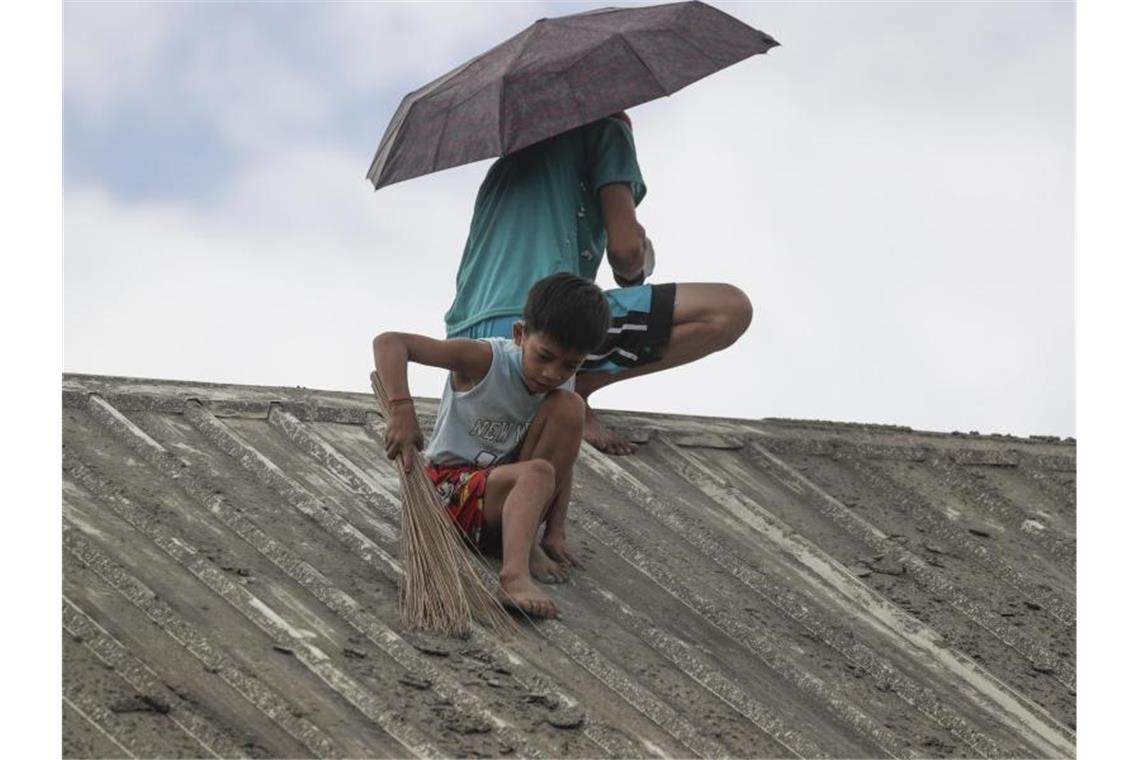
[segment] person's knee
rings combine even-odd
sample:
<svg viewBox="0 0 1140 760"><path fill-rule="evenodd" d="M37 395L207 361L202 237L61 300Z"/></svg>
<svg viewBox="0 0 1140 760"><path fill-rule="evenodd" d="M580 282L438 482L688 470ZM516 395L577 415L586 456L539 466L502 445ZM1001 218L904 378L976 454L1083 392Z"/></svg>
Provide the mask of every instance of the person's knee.
<svg viewBox="0 0 1140 760"><path fill-rule="evenodd" d="M720 334L718 349L722 349L732 345L750 326L753 315L753 306L747 294L734 285L724 284L719 298Z"/></svg>
<svg viewBox="0 0 1140 760"><path fill-rule="evenodd" d="M560 389L556 389L548 394L543 403L549 406L549 415L557 423L559 434L571 434L575 431L580 432L584 425L586 406L585 401L578 393Z"/></svg>
<svg viewBox="0 0 1140 760"><path fill-rule="evenodd" d="M739 337L747 330L751 323L754 311L752 302L745 292L735 286L730 286L730 304L734 322L733 326L736 333L734 340Z"/></svg>
<svg viewBox="0 0 1140 760"><path fill-rule="evenodd" d="M543 504L552 497L556 486L556 470L552 463L544 459L534 459L519 463L522 467L518 477L517 484L535 491L541 496Z"/></svg>

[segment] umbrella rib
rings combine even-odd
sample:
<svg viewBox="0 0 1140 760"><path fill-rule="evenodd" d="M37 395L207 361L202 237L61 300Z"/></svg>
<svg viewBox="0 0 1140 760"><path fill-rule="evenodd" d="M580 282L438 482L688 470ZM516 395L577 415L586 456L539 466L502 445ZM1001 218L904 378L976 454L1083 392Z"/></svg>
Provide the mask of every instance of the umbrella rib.
<svg viewBox="0 0 1140 760"><path fill-rule="evenodd" d="M572 60L561 64L562 68L554 69L552 73L564 74L580 62L596 52L600 48L610 41L611 37L607 37L591 47L582 51ZM621 37L620 33L612 36Z"/></svg>
<svg viewBox="0 0 1140 760"><path fill-rule="evenodd" d="M433 154L431 165L433 171L439 170L438 163L440 150L444 141L444 136L452 114L455 109L450 107L445 110L443 123L439 132Z"/></svg>
<svg viewBox="0 0 1140 760"><path fill-rule="evenodd" d="M394 116L381 140L366 176L373 181L374 189L378 189L383 166L391 152L392 143L394 143L398 132L410 108L409 95L406 95L401 101Z"/></svg>
<svg viewBox="0 0 1140 760"><path fill-rule="evenodd" d="M487 88L495 84L497 80L492 80L475 90L461 99L448 104L443 125L440 132L440 136L433 153L432 164L432 171L437 171L442 168L450 168L450 166L441 168L438 164L440 150L442 146L443 138L445 132L449 124L451 115L460 107L469 101L478 96ZM489 156L481 156L475 159L476 161Z"/></svg>
<svg viewBox="0 0 1140 760"><path fill-rule="evenodd" d="M520 43L519 49L515 55L505 68L501 79L502 83L499 94L498 121L499 143L497 152L502 155L505 149L506 141L504 131L504 96L507 78L510 74L511 70L525 51L527 44L530 40L530 36ZM537 22L529 28L533 35L533 30L537 28Z"/></svg>
<svg viewBox="0 0 1140 760"><path fill-rule="evenodd" d="M606 8L590 13L588 18L584 18L585 14L577 14L549 19L550 22L557 22L558 25L583 30L621 34L624 33L615 31L612 26L593 23L599 16L622 12L629 14L634 14L643 9L631 8ZM689 9L690 3L674 3L669 5L673 5L677 16L681 16ZM648 26L639 28L638 31L651 31L657 29L665 30L669 27ZM666 18L653 23L674 23L677 18ZM660 9L666 6L650 6L655 9Z"/></svg>
<svg viewBox="0 0 1140 760"><path fill-rule="evenodd" d="M707 60L719 66L715 71L708 73L715 73L730 65L723 60L710 55L697 44L676 32L668 30L678 40ZM731 62L734 63L744 59L737 59ZM699 80L693 80L690 84Z"/></svg>
<svg viewBox="0 0 1140 760"><path fill-rule="evenodd" d="M676 38L694 50L703 57L717 65L717 71L754 55L755 51L743 57L735 57L727 61L709 54L702 47L678 32L670 30ZM680 21L696 12L696 6L686 5L682 9L679 15ZM713 10L739 23L743 23L714 7ZM746 24L742 25L751 31L758 31Z"/></svg>
<svg viewBox="0 0 1140 760"><path fill-rule="evenodd" d="M500 49L508 45L517 38L530 31L529 27L513 37L506 40L482 54L476 55L449 72L424 86L429 87L437 83L440 89L426 94L430 96L438 96L446 93L458 85L454 80L473 65L483 61ZM524 40L520 45L520 51L525 44Z"/></svg>
<svg viewBox="0 0 1140 760"><path fill-rule="evenodd" d="M649 65L645 61L631 43L625 38L624 34L617 34L618 38L627 48L641 64L666 95L670 94L668 88L663 84Z"/></svg>
<svg viewBox="0 0 1140 760"><path fill-rule="evenodd" d="M489 87L497 83L501 79L493 79L488 81L470 93L459 99L448 104L448 107L453 109L462 106L472 99L476 97Z"/></svg>

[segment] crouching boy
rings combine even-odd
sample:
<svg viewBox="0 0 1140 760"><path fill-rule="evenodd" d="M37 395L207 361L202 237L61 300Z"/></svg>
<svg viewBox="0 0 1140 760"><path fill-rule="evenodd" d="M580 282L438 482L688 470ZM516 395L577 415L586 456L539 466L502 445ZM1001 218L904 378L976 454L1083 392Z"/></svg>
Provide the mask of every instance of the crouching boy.
<svg viewBox="0 0 1140 760"><path fill-rule="evenodd" d="M512 338L438 340L417 334L385 332L373 341L376 370L390 397L391 415L384 442L389 460L399 457L406 472L411 466L413 450L424 445L407 385L408 361L449 369L434 430L425 452L428 473L455 524L481 552L502 554L502 570L496 595L500 602L535 616L557 617L557 603L534 582L563 582L580 561L567 542L567 514L573 470L583 432L585 404L573 390L574 376L585 357L602 343L610 324L609 306L601 290L590 281L562 272L537 281L529 291L522 322L515 322Z"/></svg>

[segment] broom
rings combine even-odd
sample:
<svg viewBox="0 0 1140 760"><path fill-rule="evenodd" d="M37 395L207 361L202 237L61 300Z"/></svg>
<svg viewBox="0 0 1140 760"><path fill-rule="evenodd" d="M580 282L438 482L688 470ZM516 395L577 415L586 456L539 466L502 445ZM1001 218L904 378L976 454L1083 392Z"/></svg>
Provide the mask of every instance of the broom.
<svg viewBox="0 0 1140 760"><path fill-rule="evenodd" d="M423 459L419 452L414 452L411 471L406 473L399 458L394 462L400 479L403 525L401 547L404 559L405 573L400 602L401 615L406 625L413 629L447 635L467 634L473 619L483 624L500 637L518 632L518 627L489 589L485 586L464 545L464 537L450 519L425 471ZM388 396L377 374L374 370L371 374L371 384L385 422L391 418Z"/></svg>

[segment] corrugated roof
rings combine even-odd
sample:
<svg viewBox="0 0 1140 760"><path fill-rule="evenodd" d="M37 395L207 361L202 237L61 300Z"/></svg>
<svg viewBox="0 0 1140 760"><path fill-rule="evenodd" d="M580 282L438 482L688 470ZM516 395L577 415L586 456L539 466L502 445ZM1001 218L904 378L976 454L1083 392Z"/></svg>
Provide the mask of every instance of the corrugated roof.
<svg viewBox="0 0 1140 760"><path fill-rule="evenodd" d="M644 443L635 457L607 457L584 446L577 466L570 528L588 563L570 584L552 587L564 618L537 624L506 644L478 630L465 641L408 633L397 623L399 485L379 443L383 427L367 394L69 375L63 380L63 728L65 756L348 756L1071 757L1075 754L1075 445L1072 441L918 432L907 428L782 420L753 421L605 412L602 417ZM435 403L424 399L417 407L430 426Z"/></svg>

